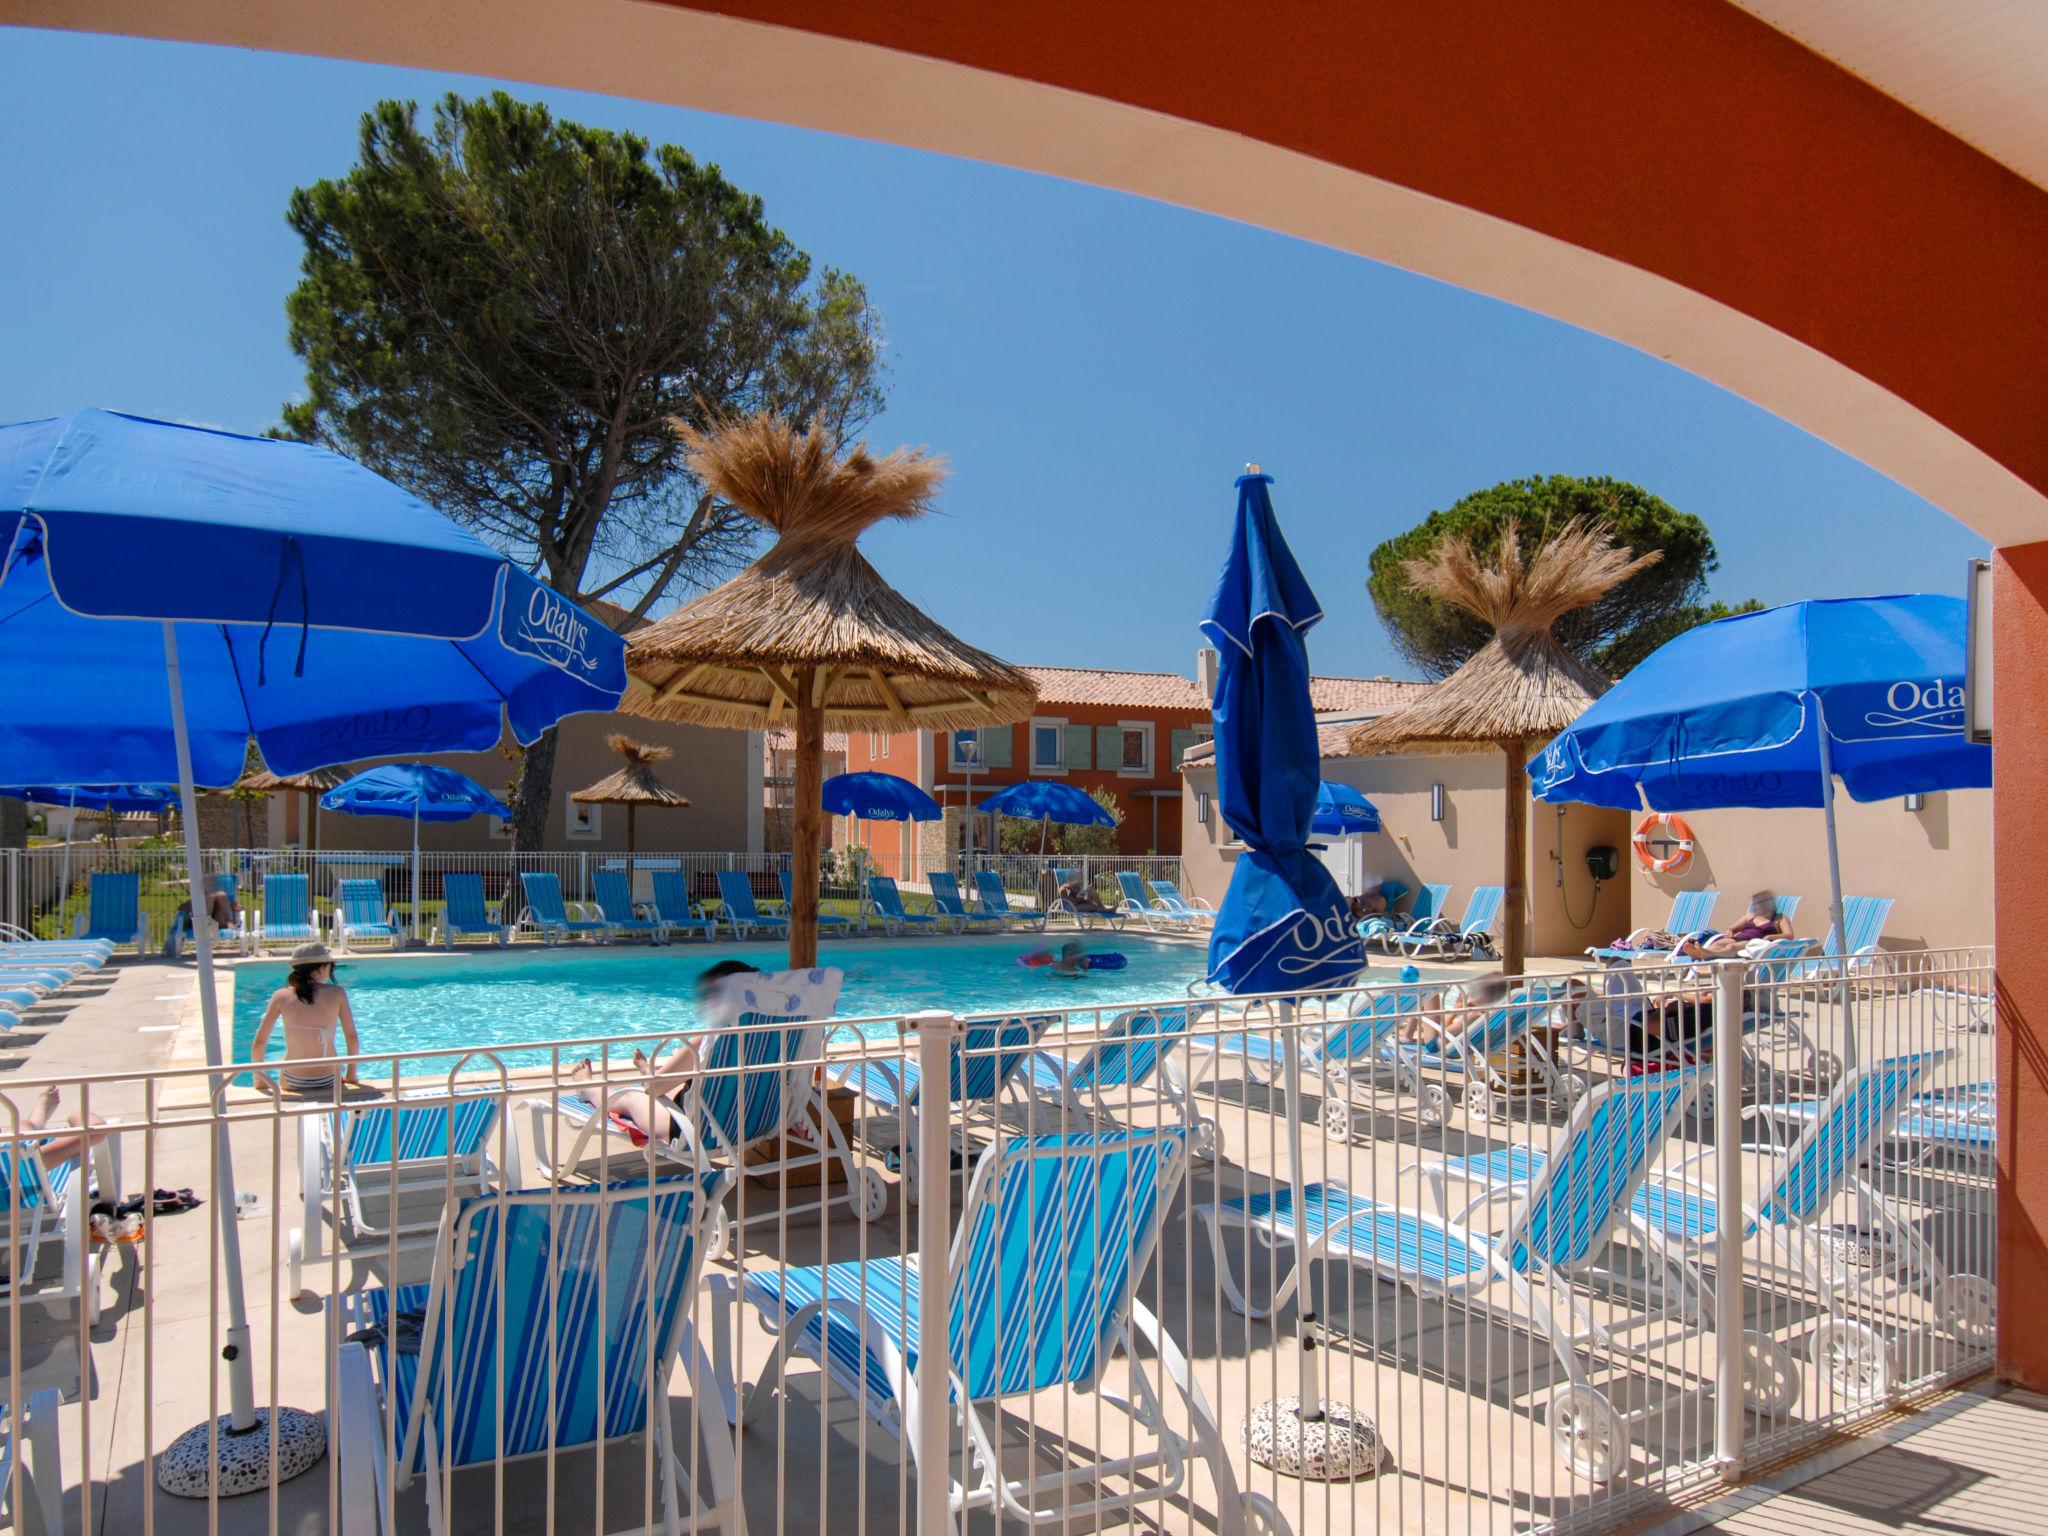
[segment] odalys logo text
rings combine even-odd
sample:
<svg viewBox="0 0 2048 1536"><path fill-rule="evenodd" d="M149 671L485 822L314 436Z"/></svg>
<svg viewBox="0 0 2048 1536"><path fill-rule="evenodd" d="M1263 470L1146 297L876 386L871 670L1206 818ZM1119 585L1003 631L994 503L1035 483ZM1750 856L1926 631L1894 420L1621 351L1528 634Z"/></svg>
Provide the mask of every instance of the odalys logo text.
<svg viewBox="0 0 2048 1536"><path fill-rule="evenodd" d="M513 638L517 646L570 672L595 673L600 663L588 646L592 628L590 621L562 597L545 587L533 586L523 612L519 616Z"/></svg>
<svg viewBox="0 0 2048 1536"><path fill-rule="evenodd" d="M1962 684L1939 678L1923 682L1903 680L1891 685L1885 693L1883 707L1868 707L1863 716L1864 724L1884 732L1959 731L1963 728L1964 690Z"/></svg>

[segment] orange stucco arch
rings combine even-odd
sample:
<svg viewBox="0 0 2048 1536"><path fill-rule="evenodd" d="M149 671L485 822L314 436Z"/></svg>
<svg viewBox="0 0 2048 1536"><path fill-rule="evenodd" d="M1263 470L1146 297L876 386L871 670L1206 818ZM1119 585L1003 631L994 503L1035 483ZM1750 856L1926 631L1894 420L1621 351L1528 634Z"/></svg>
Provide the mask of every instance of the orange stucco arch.
<svg viewBox="0 0 2048 1536"><path fill-rule="evenodd" d="M0 20L245 45L503 76L789 122L1019 165L1203 208L1395 263L1598 330L1721 383L1891 474L2001 545L2048 538L2048 282L2048 193L1723 0L1583 0L1533 11L1476 0L1299 0L1281 8L1235 0L1024 0L998 7L916 0L850 6L835 0L368 0L325 8L275 0L0 0Z"/></svg>
<svg viewBox="0 0 2048 1536"><path fill-rule="evenodd" d="M136 34L420 66L599 91L826 129L1016 165L1202 208L1391 262L1603 332L1726 386L1892 475L2003 547L1997 605L2001 1370L2048 1387L2048 1319L2023 1302L2048 1288L2048 904L2029 846L2048 830L2048 760L2028 734L2048 706L2048 254L2048 193L1723 0L1590 0L1533 8L1479 0L1013 0L999 7L941 0L356 0L0 0L0 22Z"/></svg>

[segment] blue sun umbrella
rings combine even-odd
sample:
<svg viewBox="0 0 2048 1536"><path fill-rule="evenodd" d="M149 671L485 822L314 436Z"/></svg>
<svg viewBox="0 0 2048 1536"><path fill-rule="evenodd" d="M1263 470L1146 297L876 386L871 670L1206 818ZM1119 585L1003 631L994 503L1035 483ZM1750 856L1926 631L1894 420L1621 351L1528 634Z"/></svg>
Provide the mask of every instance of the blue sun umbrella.
<svg viewBox="0 0 2048 1536"><path fill-rule="evenodd" d="M821 804L825 814L854 816L865 823L874 821L900 823L943 819L943 809L936 800L911 781L878 771L835 775L822 783ZM871 849L865 851L872 862Z"/></svg>
<svg viewBox="0 0 2048 1536"><path fill-rule="evenodd" d="M70 893L71 855L78 811L81 807L106 813L123 812L163 813L178 806L178 788L174 785L124 784L96 784L92 785L33 785L0 787L0 796L34 803L67 806L72 813L67 823L60 873L60 904Z"/></svg>
<svg viewBox="0 0 2048 1536"><path fill-rule="evenodd" d="M866 821L920 821L941 819L944 811L936 800L909 780L879 772L839 774L824 781L822 788L822 810L830 815L850 815Z"/></svg>
<svg viewBox="0 0 2048 1536"><path fill-rule="evenodd" d="M509 819L510 809L483 785L456 770L432 764L400 763L377 766L355 775L321 796L319 804L325 810L350 814L408 818L412 823L410 914L413 940L420 938L420 863L419 830L421 823L455 823L486 813Z"/></svg>
<svg viewBox="0 0 2048 1536"><path fill-rule="evenodd" d="M271 770L286 776L362 757L495 747L505 729L527 744L567 713L614 708L625 687L623 639L410 494L346 459L319 448L92 410L0 428L0 721L0 783L179 781L189 871L201 870L194 785L229 786L239 777L252 734ZM256 1430L249 1330L242 1284L228 1123L218 1123L215 1204L226 1277L231 1425ZM229 1464L218 1464L204 1424L160 1461L160 1474L187 1461L214 1467L221 1492L238 1492L234 1464L268 1465L266 1452L244 1433ZM209 1064L225 1065L206 924L195 934L200 1004ZM291 1445L319 1450L317 1423Z"/></svg>
<svg viewBox="0 0 2048 1536"><path fill-rule="evenodd" d="M1318 786L1311 828L1313 833L1331 836L1376 832L1381 829L1381 819L1376 807L1352 786L1325 780Z"/></svg>
<svg viewBox="0 0 2048 1536"><path fill-rule="evenodd" d="M1269 496L1270 477L1250 472L1237 480L1238 506L1231 548L1200 627L1221 653L1213 713L1219 801L1223 821L1246 846L1237 859L1209 941L1210 979L1237 993L1320 990L1348 985L1367 967L1363 943L1348 920L1346 904L1329 872L1307 847L1317 799L1321 763L1304 636L1323 613L1280 532ZM1330 1411L1322 1400L1315 1324L1298 1315L1299 1425L1321 1424L1335 1461L1349 1411ZM1301 1150L1301 1070L1299 1034L1284 1006L1281 1031L1291 1189L1297 1223L1306 1209ZM1277 1402L1264 1408L1280 1429L1282 1410ZM1296 1227L1296 1252L1305 1251L1304 1233Z"/></svg>
<svg viewBox="0 0 2048 1536"><path fill-rule="evenodd" d="M1054 780L1028 780L1002 788L982 801L975 809L1018 819L1036 819L1041 821L1040 858L1044 856L1049 824L1116 827L1115 817L1092 796L1077 788Z"/></svg>
<svg viewBox="0 0 2048 1536"><path fill-rule="evenodd" d="M1832 923L1842 933L1841 875L1834 814L1836 777L1858 802L1992 784L1991 750L1964 737L1962 712L1966 605L1959 599L1934 594L1803 602L1722 620L1685 632L1653 652L1527 766L1538 799L1670 812L1736 806L1819 808L1825 813ZM1846 1054L1854 1061L1854 1033L1847 1031Z"/></svg>

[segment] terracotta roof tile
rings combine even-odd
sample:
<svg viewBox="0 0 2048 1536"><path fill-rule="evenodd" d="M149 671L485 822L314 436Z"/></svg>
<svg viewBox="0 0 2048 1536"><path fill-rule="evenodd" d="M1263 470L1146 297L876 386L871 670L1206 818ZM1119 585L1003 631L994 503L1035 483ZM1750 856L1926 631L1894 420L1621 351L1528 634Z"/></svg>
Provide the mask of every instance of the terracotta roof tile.
<svg viewBox="0 0 2048 1536"><path fill-rule="evenodd" d="M1383 676L1370 678L1316 677L1310 679L1311 701L1318 714L1350 710L1377 710L1411 702L1431 685L1423 682L1395 679Z"/></svg>
<svg viewBox="0 0 2048 1536"><path fill-rule="evenodd" d="M1024 671L1038 687L1040 705L1103 705L1151 709L1174 709L1207 713L1208 701L1192 678L1172 673L1115 671L1025 666Z"/></svg>

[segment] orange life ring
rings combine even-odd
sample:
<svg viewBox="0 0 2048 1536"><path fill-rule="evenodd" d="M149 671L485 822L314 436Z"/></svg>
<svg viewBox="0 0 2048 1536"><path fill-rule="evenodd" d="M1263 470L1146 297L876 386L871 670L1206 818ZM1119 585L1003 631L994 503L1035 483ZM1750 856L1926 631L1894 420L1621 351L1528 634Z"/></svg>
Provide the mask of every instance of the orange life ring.
<svg viewBox="0 0 2048 1536"><path fill-rule="evenodd" d="M1688 824L1680 816L1653 812L1644 816L1634 830L1632 845L1635 855L1646 870L1660 874L1681 872L1689 865L1694 849L1694 836ZM1661 855L1656 851L1660 847L1670 850Z"/></svg>

